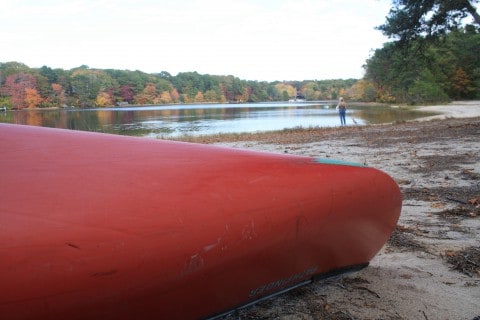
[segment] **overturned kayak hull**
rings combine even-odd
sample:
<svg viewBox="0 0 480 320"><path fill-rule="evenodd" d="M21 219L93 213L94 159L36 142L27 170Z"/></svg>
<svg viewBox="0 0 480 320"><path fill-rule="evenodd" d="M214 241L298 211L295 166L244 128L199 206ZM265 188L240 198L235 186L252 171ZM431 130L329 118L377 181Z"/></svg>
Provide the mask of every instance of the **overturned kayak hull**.
<svg viewBox="0 0 480 320"><path fill-rule="evenodd" d="M265 153L194 144L45 128L1 124L0 129L0 285L0 319L7 319L176 319L194 319L210 317L325 275L366 265L385 243L397 223L401 208L401 196L397 185L388 175L376 169L343 163L334 163L306 157Z"/></svg>

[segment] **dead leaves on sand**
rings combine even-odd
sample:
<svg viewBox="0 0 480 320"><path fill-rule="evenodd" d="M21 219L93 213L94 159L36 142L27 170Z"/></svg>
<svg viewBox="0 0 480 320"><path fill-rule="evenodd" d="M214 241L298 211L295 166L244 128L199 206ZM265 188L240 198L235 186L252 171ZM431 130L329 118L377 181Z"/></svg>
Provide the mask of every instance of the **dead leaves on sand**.
<svg viewBox="0 0 480 320"><path fill-rule="evenodd" d="M475 276L480 277L480 248L472 246L463 250L458 251L450 250L445 251L444 256L445 260L451 265L453 270L456 270L471 277Z"/></svg>
<svg viewBox="0 0 480 320"><path fill-rule="evenodd" d="M471 187L453 187L449 188L445 187L429 188L403 188L402 193L404 200L412 200L428 202L430 203L430 207L441 211L435 213L440 219L448 221L452 223L457 223L463 219L474 218L480 217L480 188L475 185ZM452 204L457 204L453 208Z"/></svg>
<svg viewBox="0 0 480 320"><path fill-rule="evenodd" d="M457 222L462 219L467 218L475 218L479 216L480 216L480 207L475 207L459 206L454 208L445 210L438 213L439 217L453 222Z"/></svg>
<svg viewBox="0 0 480 320"><path fill-rule="evenodd" d="M456 223L463 219L470 218L475 218L480 216L480 203L479 205L480 194L474 197L470 197L467 195L463 195L463 197L454 197L456 198L449 197L445 198L452 202L461 203L455 207L447 209L442 211L438 213L438 216L443 219Z"/></svg>
<svg viewBox="0 0 480 320"><path fill-rule="evenodd" d="M471 152L467 152L467 153L451 155L430 155L418 156L417 159L420 163L419 167L410 170L415 173L422 173L429 174L433 172L444 171L451 171L453 170L460 171L461 174L464 174L466 169L461 170L459 164L470 164L475 163L475 155Z"/></svg>
<svg viewBox="0 0 480 320"><path fill-rule="evenodd" d="M402 251L426 251L426 247L416 240L415 241L415 237L418 231L414 228L402 226L398 225L391 235L387 243L390 248L400 249Z"/></svg>

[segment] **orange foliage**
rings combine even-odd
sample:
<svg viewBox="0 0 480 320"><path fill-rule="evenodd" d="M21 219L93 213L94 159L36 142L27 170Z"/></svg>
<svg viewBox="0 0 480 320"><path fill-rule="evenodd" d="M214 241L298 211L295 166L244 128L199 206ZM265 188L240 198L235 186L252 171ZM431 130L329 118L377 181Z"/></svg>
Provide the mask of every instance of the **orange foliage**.
<svg viewBox="0 0 480 320"><path fill-rule="evenodd" d="M59 95L63 93L64 91L62 85L56 83L52 83L52 86L51 84L52 90L56 93L54 94Z"/></svg>
<svg viewBox="0 0 480 320"><path fill-rule="evenodd" d="M457 68L455 72L453 79L452 88L454 92L454 94L458 99L468 95L469 94L475 90L472 86L472 82L469 78L468 74L461 68Z"/></svg>
<svg viewBox="0 0 480 320"><path fill-rule="evenodd" d="M171 92L170 94L173 101L174 102L179 102L179 98L180 96L176 88L174 88Z"/></svg>
<svg viewBox="0 0 480 320"><path fill-rule="evenodd" d="M42 101L42 99L40 95L36 89L32 88L26 88L25 91L25 95L24 102L26 107L30 109L36 108Z"/></svg>
<svg viewBox="0 0 480 320"><path fill-rule="evenodd" d="M156 95L156 88L154 84L152 83L147 83L144 88L143 93L150 97L152 97Z"/></svg>
<svg viewBox="0 0 480 320"><path fill-rule="evenodd" d="M101 92L97 95L96 100L96 104L100 107L110 106L113 105L112 100L109 94L105 92Z"/></svg>
<svg viewBox="0 0 480 320"><path fill-rule="evenodd" d="M203 93L199 91L198 91L194 99L195 102L202 102L206 101L204 99Z"/></svg>
<svg viewBox="0 0 480 320"><path fill-rule="evenodd" d="M165 104L172 103L172 99L171 94L167 91L163 91L160 97L160 102Z"/></svg>
<svg viewBox="0 0 480 320"><path fill-rule="evenodd" d="M135 98L136 103L143 104L154 104L157 97L156 88L154 84L152 83L147 83L144 88L142 92L136 95Z"/></svg>

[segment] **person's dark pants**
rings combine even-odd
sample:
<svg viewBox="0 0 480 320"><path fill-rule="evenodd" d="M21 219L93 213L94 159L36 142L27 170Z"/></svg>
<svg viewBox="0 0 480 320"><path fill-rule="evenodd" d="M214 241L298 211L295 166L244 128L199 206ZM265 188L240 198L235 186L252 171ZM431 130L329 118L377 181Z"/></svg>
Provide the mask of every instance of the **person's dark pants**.
<svg viewBox="0 0 480 320"><path fill-rule="evenodd" d="M346 111L344 110L340 110L339 113L342 127L344 125L346 125Z"/></svg>

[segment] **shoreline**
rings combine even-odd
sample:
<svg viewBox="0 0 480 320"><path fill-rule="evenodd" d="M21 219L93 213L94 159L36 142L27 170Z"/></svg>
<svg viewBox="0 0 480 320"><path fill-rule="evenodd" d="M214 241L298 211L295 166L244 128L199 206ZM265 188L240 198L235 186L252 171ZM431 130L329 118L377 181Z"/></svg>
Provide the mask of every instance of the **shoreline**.
<svg viewBox="0 0 480 320"><path fill-rule="evenodd" d="M441 114L435 115L418 119L424 121L437 119L458 118L467 118L480 117L480 101L476 100L470 101L455 101L445 105L420 106L415 108L420 111L433 112L437 112Z"/></svg>
<svg viewBox="0 0 480 320"><path fill-rule="evenodd" d="M361 128L377 127L394 126L402 123L389 123L362 125L349 125L342 127L338 126L334 127L303 127L270 131L249 132L239 133L226 133L203 135L196 136L188 135L166 138L170 140L196 143L213 144L221 142L254 141L272 141L272 143L282 143L287 137L297 135L305 135L305 140L297 139L297 142L305 142L318 138L322 134L327 134L330 132L338 132L341 130L361 130ZM413 108L419 111L432 113L432 115L406 121L405 123L415 123L436 120L443 120L451 118L471 118L480 117L480 100L474 101L459 101L450 103L445 105L417 106Z"/></svg>

